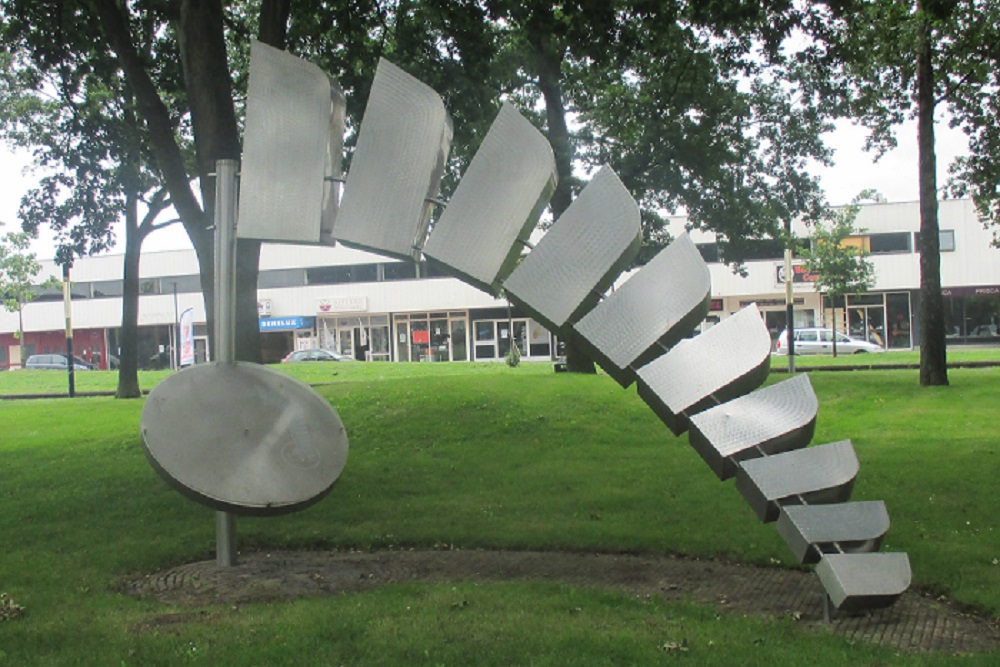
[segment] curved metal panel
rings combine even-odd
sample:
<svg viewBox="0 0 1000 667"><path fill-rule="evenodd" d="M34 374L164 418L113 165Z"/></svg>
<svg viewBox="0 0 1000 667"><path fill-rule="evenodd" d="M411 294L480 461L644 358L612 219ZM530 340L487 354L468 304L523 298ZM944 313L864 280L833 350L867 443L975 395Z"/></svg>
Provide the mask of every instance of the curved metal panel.
<svg viewBox="0 0 1000 667"><path fill-rule="evenodd" d="M736 474L738 462L768 454L774 454L803 447L809 444L813 436L818 408L818 402L807 375L799 375L710 409L690 418L689 442L720 479L727 479Z"/></svg>
<svg viewBox="0 0 1000 667"><path fill-rule="evenodd" d="M884 607L892 604L909 587L911 580L911 568L907 553L866 553L862 554L828 554L816 565L816 572L834 607L847 611Z"/></svg>
<svg viewBox="0 0 1000 667"><path fill-rule="evenodd" d="M577 321L599 301L600 295L610 287L621 272L634 261L641 244L639 207L610 167L603 167L584 188L578 197L504 282L504 287L508 297L551 331L558 332L567 324Z"/></svg>
<svg viewBox="0 0 1000 667"><path fill-rule="evenodd" d="M824 553L860 553L877 551L890 526L890 519L883 501L864 501L825 505L787 505L782 508L776 526L778 531L800 563L812 564L818 562Z"/></svg>
<svg viewBox="0 0 1000 667"><path fill-rule="evenodd" d="M341 177L346 102L339 85L319 68L288 53L255 41L251 47L251 52L239 206L240 210L238 237L273 241L315 244L329 238L339 203L340 185L333 179Z"/></svg>
<svg viewBox="0 0 1000 667"><path fill-rule="evenodd" d="M836 442L742 462L737 473L736 487L750 506L763 522L776 521L782 504L808 504L839 503L848 500L859 468L858 462L850 440Z"/></svg>
<svg viewBox="0 0 1000 667"><path fill-rule="evenodd" d="M192 366L165 379L149 395L143 409L141 423L144 450L155 470L182 493L210 507L239 514L266 515L282 514L304 508L328 494L346 464L348 441L343 425L329 403L304 383L265 367L248 363L212 363Z"/></svg>
<svg viewBox="0 0 1000 667"><path fill-rule="evenodd" d="M625 388L635 380L634 367L645 365L692 331L708 312L711 290L709 269L686 233L681 235L573 326L581 343L601 365L606 372Z"/></svg>
<svg viewBox="0 0 1000 667"><path fill-rule="evenodd" d="M556 186L557 175L553 152L547 139L511 105L505 103L494 121L447 206L436 223L424 248L424 254L460 279L488 292L497 293L502 279L514 268L523 246L518 241L527 241Z"/></svg>
<svg viewBox="0 0 1000 667"><path fill-rule="evenodd" d="M432 89L386 60L379 61L347 179L339 214L334 226L334 238L348 245L402 259L418 259L433 207L429 200L437 196L452 137L451 121L438 94Z"/></svg>
<svg viewBox="0 0 1000 667"><path fill-rule="evenodd" d="M672 350L637 370L638 394L677 436L687 429L690 416L754 390L766 380L770 369L770 335L755 304L725 319L707 331L693 338L680 341Z"/></svg>

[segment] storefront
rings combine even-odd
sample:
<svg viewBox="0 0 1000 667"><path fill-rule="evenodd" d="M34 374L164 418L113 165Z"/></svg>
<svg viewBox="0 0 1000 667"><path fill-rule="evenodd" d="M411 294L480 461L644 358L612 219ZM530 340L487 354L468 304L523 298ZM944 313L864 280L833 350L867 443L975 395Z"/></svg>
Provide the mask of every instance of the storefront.
<svg viewBox="0 0 1000 667"><path fill-rule="evenodd" d="M259 318L259 329L261 333L261 354L263 363L278 363L290 352L294 350L312 347L313 332L315 325L315 318L310 316L296 316L275 318L269 317Z"/></svg>
<svg viewBox="0 0 1000 667"><path fill-rule="evenodd" d="M981 344L996 344L1000 339L1000 285L950 288L943 290L946 332L949 343Z"/></svg>
<svg viewBox="0 0 1000 667"><path fill-rule="evenodd" d="M469 361L468 321L469 317L468 310L424 313L398 313L393 315L393 333L395 344L395 361Z"/></svg>
<svg viewBox="0 0 1000 667"><path fill-rule="evenodd" d="M474 360L481 361L504 359L515 343L521 356L528 359L551 359L553 354L553 343L552 334L536 321L519 314L516 310L510 311L503 309L485 309L472 312L472 323L474 338Z"/></svg>
<svg viewBox="0 0 1000 667"><path fill-rule="evenodd" d="M840 297L833 301L825 295L823 301L823 326L833 327L855 339L866 340L887 349L910 349L916 344L913 336L914 314L912 306L913 299L910 292L872 292L860 294L848 295L845 300Z"/></svg>
<svg viewBox="0 0 1000 667"><path fill-rule="evenodd" d="M370 315L366 313L352 314L343 313L332 315L325 315L317 319L317 337L321 348L335 351L358 360L379 361L389 361L391 356L390 347L389 316L385 314Z"/></svg>

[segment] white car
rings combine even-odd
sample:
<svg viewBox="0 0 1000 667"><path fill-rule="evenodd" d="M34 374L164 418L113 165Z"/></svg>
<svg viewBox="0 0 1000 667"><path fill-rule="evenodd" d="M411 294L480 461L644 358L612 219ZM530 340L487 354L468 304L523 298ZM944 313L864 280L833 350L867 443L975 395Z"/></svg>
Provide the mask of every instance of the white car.
<svg viewBox="0 0 1000 667"><path fill-rule="evenodd" d="M833 333L832 329L809 327L794 330L796 355L833 354ZM883 347L868 341L849 337L838 332L836 336L837 354L880 353L885 351ZM788 333L787 329L780 333L776 343L775 354L780 355L788 355Z"/></svg>

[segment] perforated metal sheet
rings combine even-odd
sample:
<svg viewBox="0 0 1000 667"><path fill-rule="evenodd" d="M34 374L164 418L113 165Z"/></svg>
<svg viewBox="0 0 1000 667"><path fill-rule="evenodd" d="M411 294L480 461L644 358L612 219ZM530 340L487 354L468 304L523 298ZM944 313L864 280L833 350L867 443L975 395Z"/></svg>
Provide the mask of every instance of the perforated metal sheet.
<svg viewBox="0 0 1000 667"><path fill-rule="evenodd" d="M761 456L759 449L768 455L808 446L814 433L818 403L807 375L801 375L761 389L693 416L690 421L689 442L721 480L736 475L737 462Z"/></svg>
<svg viewBox="0 0 1000 667"><path fill-rule="evenodd" d="M315 65L259 42L252 42L239 206L240 215L237 233L239 237L294 243L319 243L325 235L327 242L336 216L339 198L339 184L326 178L341 177L346 102L339 85Z"/></svg>
<svg viewBox="0 0 1000 667"><path fill-rule="evenodd" d="M425 256L445 267L448 272L487 292L497 293L501 282L513 269L524 246L518 242L527 240L556 186L557 174L551 146L544 136L511 105L504 104L443 213L436 223L424 248Z"/></svg>
<svg viewBox="0 0 1000 667"><path fill-rule="evenodd" d="M822 552L830 553L837 550L849 553L856 553L877 551L890 526L889 516L883 501L865 501L823 505L787 505L782 508L776 526L779 533L784 539L799 562L812 564L819 560Z"/></svg>
<svg viewBox="0 0 1000 667"><path fill-rule="evenodd" d="M329 492L345 466L349 443L339 416L325 400L304 383L260 365L245 363L195 365L166 378L149 394L143 409L141 423L144 449L153 467L170 483L186 495L213 508L240 514L273 515L295 511L314 503Z"/></svg>
<svg viewBox="0 0 1000 667"><path fill-rule="evenodd" d="M558 332L567 324L576 321L595 305L621 272L634 261L640 246L640 213L636 203L611 168L605 166L595 175L568 209L515 269L504 283L505 290L511 300L520 306L551 331Z"/></svg>
<svg viewBox="0 0 1000 667"><path fill-rule="evenodd" d="M338 216L334 226L334 237L348 245L403 259L417 259L425 237L433 205L426 200L437 196L452 137L451 121L438 94L432 89L384 59L379 62L351 163Z"/></svg>
<svg viewBox="0 0 1000 667"><path fill-rule="evenodd" d="M825 556L816 566L816 573L835 607L845 610L864 608L876 608L891 604L909 587L911 580L911 568L907 553L866 553L862 554L833 554Z"/></svg>
<svg viewBox="0 0 1000 667"><path fill-rule="evenodd" d="M850 440L846 440L745 461L740 464L736 479L736 487L757 515L765 522L777 520L780 504L814 504L843 502L848 499L859 468L858 462Z"/></svg>
<svg viewBox="0 0 1000 667"><path fill-rule="evenodd" d="M573 326L581 341L606 372L625 388L635 380L634 367L642 366L663 353L683 337L689 334L708 312L711 291L709 270L686 232L660 252L621 286Z"/></svg>
<svg viewBox="0 0 1000 667"><path fill-rule="evenodd" d="M686 430L690 416L753 390L766 381L770 368L770 335L755 304L725 319L707 331L693 338L682 340L666 354L638 369L638 394L677 436Z"/></svg>

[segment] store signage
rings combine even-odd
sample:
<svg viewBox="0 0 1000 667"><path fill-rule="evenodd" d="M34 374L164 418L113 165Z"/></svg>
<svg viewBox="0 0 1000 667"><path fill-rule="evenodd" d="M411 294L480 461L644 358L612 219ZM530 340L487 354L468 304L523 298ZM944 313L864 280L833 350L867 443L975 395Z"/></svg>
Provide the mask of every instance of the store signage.
<svg viewBox="0 0 1000 667"><path fill-rule="evenodd" d="M804 264L796 264L792 266L792 284L815 283L818 278L818 274L814 272L809 272ZM776 276L776 284L783 285L786 281L786 274L784 264L775 264Z"/></svg>
<svg viewBox="0 0 1000 667"><path fill-rule="evenodd" d="M270 317L271 313L271 307L272 303L270 299L260 299L257 301L258 317Z"/></svg>
<svg viewBox="0 0 1000 667"><path fill-rule="evenodd" d="M293 330L312 328L315 321L315 317L286 317L282 318L259 318L259 331Z"/></svg>
<svg viewBox="0 0 1000 667"><path fill-rule="evenodd" d="M429 331L425 330L413 330L412 333L412 340L414 344L428 344L430 339L429 338Z"/></svg>
<svg viewBox="0 0 1000 667"><path fill-rule="evenodd" d="M1000 296L1000 286L979 286L977 287L969 287L943 288L941 292L943 296L949 297L966 296Z"/></svg>
<svg viewBox="0 0 1000 667"><path fill-rule="evenodd" d="M361 296L355 297L339 297L318 299L318 310L322 313L366 312L368 309L367 297Z"/></svg>

